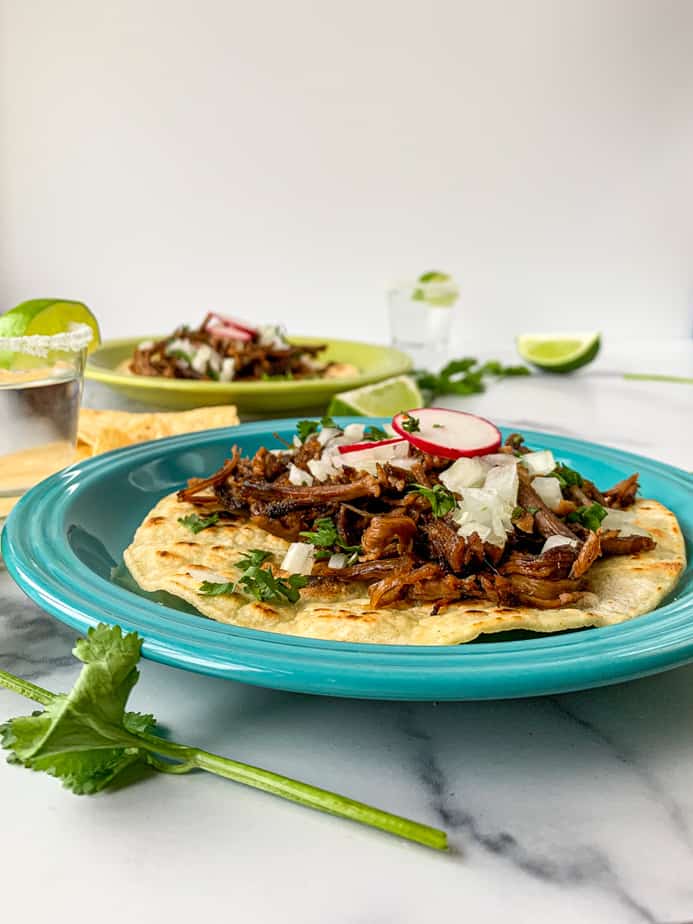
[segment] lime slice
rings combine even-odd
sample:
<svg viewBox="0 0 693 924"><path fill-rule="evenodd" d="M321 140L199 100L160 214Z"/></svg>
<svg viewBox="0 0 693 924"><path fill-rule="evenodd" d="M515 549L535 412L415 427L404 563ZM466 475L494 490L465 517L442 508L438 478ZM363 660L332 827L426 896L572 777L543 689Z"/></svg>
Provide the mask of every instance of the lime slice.
<svg viewBox="0 0 693 924"><path fill-rule="evenodd" d="M68 331L70 323L82 323L87 325L93 330L93 337L89 347L89 353L97 348L101 342L98 322L87 306L80 302L53 298L27 300L0 316L0 336L7 337L34 335L51 335Z"/></svg>
<svg viewBox="0 0 693 924"><path fill-rule="evenodd" d="M450 275L439 271L430 271L422 274L416 282L421 283L420 287L415 288L411 296L413 300L425 302L430 305L437 307L453 307L460 293L457 286Z"/></svg>
<svg viewBox="0 0 693 924"><path fill-rule="evenodd" d="M559 373L571 372L586 365L596 357L600 348L600 332L594 332L576 334L522 334L516 340L517 350L523 359L544 370Z"/></svg>
<svg viewBox="0 0 693 924"><path fill-rule="evenodd" d="M357 415L373 417L389 417L403 410L419 407L423 404L423 398L414 380L407 376L399 376L336 395L332 399L327 412L329 416L340 415Z"/></svg>

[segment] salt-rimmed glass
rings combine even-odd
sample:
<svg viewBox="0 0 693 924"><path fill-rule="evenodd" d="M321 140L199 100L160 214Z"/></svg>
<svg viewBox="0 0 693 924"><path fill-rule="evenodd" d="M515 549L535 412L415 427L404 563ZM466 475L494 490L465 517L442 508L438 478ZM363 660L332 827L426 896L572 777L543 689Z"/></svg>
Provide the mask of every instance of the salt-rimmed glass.
<svg viewBox="0 0 693 924"><path fill-rule="evenodd" d="M79 409L83 386L83 376L88 346L93 336L91 328L84 324L73 324L68 331L51 335L32 335L0 338L0 498L18 496L43 478L74 461Z"/></svg>

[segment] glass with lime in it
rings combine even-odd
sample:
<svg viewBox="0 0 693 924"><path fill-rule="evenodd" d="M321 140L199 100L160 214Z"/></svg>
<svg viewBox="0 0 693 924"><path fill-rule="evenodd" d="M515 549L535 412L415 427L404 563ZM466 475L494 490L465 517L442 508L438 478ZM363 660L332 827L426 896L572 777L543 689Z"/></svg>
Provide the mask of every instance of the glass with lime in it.
<svg viewBox="0 0 693 924"><path fill-rule="evenodd" d="M392 346L412 354L415 362L424 364L444 355L448 348L454 307L459 297L459 288L448 274L438 271L431 271L421 275L416 281L399 284L391 289L387 294Z"/></svg>

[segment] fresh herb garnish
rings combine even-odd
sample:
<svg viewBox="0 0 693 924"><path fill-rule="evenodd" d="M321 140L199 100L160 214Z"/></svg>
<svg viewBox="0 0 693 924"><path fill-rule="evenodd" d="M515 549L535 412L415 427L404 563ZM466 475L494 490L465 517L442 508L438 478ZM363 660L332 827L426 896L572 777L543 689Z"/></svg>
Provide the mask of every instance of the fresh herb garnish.
<svg viewBox="0 0 693 924"><path fill-rule="evenodd" d="M368 425L364 431L364 439L371 441L377 441L389 439L390 435L383 429L374 425Z"/></svg>
<svg viewBox="0 0 693 924"><path fill-rule="evenodd" d="M200 585L199 593L206 596L215 596L242 592L259 601L281 603L285 602L296 603L300 597L300 589L309 582L306 576L294 574L285 579L276 577L270 569L261 566L273 555L270 551L254 549L248 551L241 559L233 564L243 572L236 582L213 582L205 581Z"/></svg>
<svg viewBox="0 0 693 924"><path fill-rule="evenodd" d="M525 508L519 506L515 506L512 511L511 518L513 520L522 518L526 514Z"/></svg>
<svg viewBox="0 0 693 924"><path fill-rule="evenodd" d="M404 414L402 418L402 428L409 433L420 432L420 420L417 418L409 414Z"/></svg>
<svg viewBox="0 0 693 924"><path fill-rule="evenodd" d="M319 426L318 421L310 420L300 420L297 424L297 434L299 439L302 443L306 441L308 437L318 432Z"/></svg>
<svg viewBox="0 0 693 924"><path fill-rule="evenodd" d="M417 483L408 488L413 493L417 493L426 498L430 503L432 512L435 517L443 517L455 507L457 502L453 494L443 486L437 483L432 489Z"/></svg>
<svg viewBox="0 0 693 924"><path fill-rule="evenodd" d="M523 365L505 366L493 359L481 364L476 358L467 357L450 361L437 373L421 370L414 372L419 389L425 392L429 403L437 397L445 394L468 395L483 392L485 388L484 378L488 376L500 378L512 376L521 376L531 374L529 369Z"/></svg>
<svg viewBox="0 0 693 924"><path fill-rule="evenodd" d="M179 349L174 349L176 350L166 351L166 355L174 359L185 361L188 365L192 365L192 356L184 351Z"/></svg>
<svg viewBox="0 0 693 924"><path fill-rule="evenodd" d="M583 478L578 472L559 462L554 470L549 476L557 479L562 489L572 486L582 487L583 483Z"/></svg>
<svg viewBox="0 0 693 924"><path fill-rule="evenodd" d="M588 506L580 506L574 511L569 513L565 519L569 522L578 522L583 526L590 530L595 532L599 529L601 522L607 515L607 510L598 503L594 503Z"/></svg>
<svg viewBox="0 0 693 924"><path fill-rule="evenodd" d="M358 555L361 550L360 545L349 545L345 543L339 534L332 518L324 517L315 520L313 531L301 531L299 535L318 548L324 550L336 549L346 552L352 552ZM330 557L331 551L324 555L324 551L316 553L316 558L320 559Z"/></svg>
<svg viewBox="0 0 693 924"><path fill-rule="evenodd" d="M195 534L196 534L209 527L216 525L219 519L220 514L215 512L206 517L201 517L196 514L192 514L178 518L178 523L185 527Z"/></svg>
<svg viewBox="0 0 693 924"><path fill-rule="evenodd" d="M316 787L194 747L164 739L153 733L156 722L153 716L126 711L127 698L137 682L142 640L136 633L123 634L120 627L100 624L78 640L73 653L84 665L70 694L56 694L0 669L0 686L40 703L45 710L26 716L10 719L0 727L2 746L9 751L9 762L59 778L66 788L77 794L92 794L116 785L122 787L153 770L178 775L197 769L205 771L337 816L359 822L441 851L447 849L446 833Z"/></svg>
<svg viewBox="0 0 693 924"><path fill-rule="evenodd" d="M303 443L312 435L316 434L320 428L333 428L341 431L342 428L335 422L331 416L324 416L319 422L314 420L302 420L297 423L297 433L299 440Z"/></svg>

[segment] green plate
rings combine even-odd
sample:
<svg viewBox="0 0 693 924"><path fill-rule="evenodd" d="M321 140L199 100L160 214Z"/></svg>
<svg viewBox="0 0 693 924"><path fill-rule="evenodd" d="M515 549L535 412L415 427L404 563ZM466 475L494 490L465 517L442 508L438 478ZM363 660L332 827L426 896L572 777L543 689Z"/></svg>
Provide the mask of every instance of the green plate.
<svg viewBox="0 0 693 924"><path fill-rule="evenodd" d="M359 369L359 374L337 379L305 379L297 380L275 379L247 382L232 382L226 383L139 376L120 370L121 364L130 357L139 343L146 339L161 339L156 336L149 338L141 337L106 341L88 359L85 375L88 379L102 383L135 400L162 408L184 409L208 405L235 404L241 413L276 416L289 411L318 411L324 409L334 394L408 372L412 364L410 358L400 351L388 347L352 341L321 338L292 338L292 344L326 344L327 348L321 359L352 364Z"/></svg>

